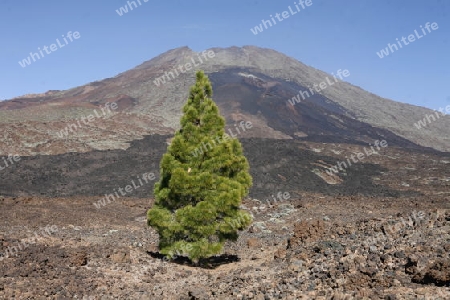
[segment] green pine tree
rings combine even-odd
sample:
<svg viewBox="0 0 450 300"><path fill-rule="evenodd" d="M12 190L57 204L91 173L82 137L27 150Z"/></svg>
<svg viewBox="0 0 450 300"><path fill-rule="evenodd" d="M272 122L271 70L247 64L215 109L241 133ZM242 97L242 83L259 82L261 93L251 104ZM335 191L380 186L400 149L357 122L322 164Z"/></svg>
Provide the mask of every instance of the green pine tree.
<svg viewBox="0 0 450 300"><path fill-rule="evenodd" d="M212 87L208 78L201 70L196 75L196 83L191 87L189 97L183 109L184 114L181 119L181 129L177 131L161 161L160 181L154 187L155 204L148 212L148 225L153 227L158 231L160 252L170 258L177 256L186 256L195 262L203 258L207 258L220 253L226 240L237 240L239 231L249 226L252 221L252 216L239 208L242 200L248 193L253 181L249 173L249 164L243 153L242 147L237 138L232 139L225 132L225 119L221 117L217 106L212 99Z"/></svg>

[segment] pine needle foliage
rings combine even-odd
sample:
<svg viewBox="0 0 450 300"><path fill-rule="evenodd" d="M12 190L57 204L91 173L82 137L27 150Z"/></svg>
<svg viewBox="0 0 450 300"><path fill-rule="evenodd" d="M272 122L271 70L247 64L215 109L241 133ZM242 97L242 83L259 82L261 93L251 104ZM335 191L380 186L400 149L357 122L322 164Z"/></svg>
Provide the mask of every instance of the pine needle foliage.
<svg viewBox="0 0 450 300"><path fill-rule="evenodd" d="M239 208L242 200L248 193L252 183L248 162L243 153L242 147L238 139L225 135L225 122L212 98L212 85L203 71L197 71L196 82L190 89L189 98L183 108L183 115L181 119L181 129L177 131L160 163L160 180L154 186L155 204L147 213L148 225L156 229L159 235L159 252L169 258L177 256L186 256L195 262L219 254L222 250L224 242L228 240L237 241L239 231L249 226L252 221L251 215ZM206 150L198 152L205 144L209 146Z"/></svg>

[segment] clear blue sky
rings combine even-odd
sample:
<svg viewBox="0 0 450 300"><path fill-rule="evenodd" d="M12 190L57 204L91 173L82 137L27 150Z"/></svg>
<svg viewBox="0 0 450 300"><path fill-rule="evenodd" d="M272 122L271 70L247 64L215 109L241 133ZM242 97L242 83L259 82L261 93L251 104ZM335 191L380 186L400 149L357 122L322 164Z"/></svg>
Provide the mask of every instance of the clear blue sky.
<svg viewBox="0 0 450 300"><path fill-rule="evenodd" d="M54 89L66 89L116 75L173 48L187 46L196 51L201 51L207 48L252 45L275 49L299 60L306 64L330 73L340 69L348 69L351 74L346 80L371 92L395 100L436 109L450 103L450 0L375 0L371 1L353 0L340 1L330 0L312 0L312 5L257 35L253 34L249 29L260 24L262 19L269 19L269 15L288 10L288 5L295 9L294 0L269 1L265 0L237 0L217 1L195 0L186 1L164 0L140 0L142 5L120 17L115 10L127 4L126 0L69 1L55 0L37 1L33 0L1 0L0 5L0 30L2 42L0 49L0 99L7 99L29 93L38 93ZM22 69L18 62L40 47L49 46L69 31L78 31L82 37ZM420 25L424 26L426 22L437 22L439 28L382 59L375 53L400 38L420 30Z"/></svg>

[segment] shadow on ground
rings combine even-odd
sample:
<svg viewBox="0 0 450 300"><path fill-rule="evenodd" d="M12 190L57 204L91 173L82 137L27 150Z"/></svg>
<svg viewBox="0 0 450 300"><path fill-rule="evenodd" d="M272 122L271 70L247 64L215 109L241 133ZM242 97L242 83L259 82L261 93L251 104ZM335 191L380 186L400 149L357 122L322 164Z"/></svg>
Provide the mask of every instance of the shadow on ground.
<svg viewBox="0 0 450 300"><path fill-rule="evenodd" d="M223 255L214 256L209 258L200 259L198 263L193 262L187 257L178 256L173 259L168 261L179 265L183 265L191 267L197 267L207 269L215 269L220 266L223 265L238 262L241 260L237 255L221 254ZM148 251L147 253L153 258L161 259L162 260L166 260L165 255L161 254L158 252L154 252Z"/></svg>

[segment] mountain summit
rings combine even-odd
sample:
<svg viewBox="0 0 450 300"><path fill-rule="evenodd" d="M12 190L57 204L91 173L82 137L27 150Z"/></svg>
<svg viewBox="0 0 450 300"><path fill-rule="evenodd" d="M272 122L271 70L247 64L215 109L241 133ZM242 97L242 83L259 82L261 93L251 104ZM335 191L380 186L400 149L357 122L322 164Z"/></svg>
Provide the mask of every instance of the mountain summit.
<svg viewBox="0 0 450 300"><path fill-rule="evenodd" d="M52 91L42 94L28 95L0 102L0 130L7 132L2 141L5 146L2 154L17 153L22 155L51 154L70 152L85 152L95 149L127 149L131 141L153 134L172 134L177 127L182 107L188 96L188 87L195 82L195 70L202 69L210 77L215 93L214 98L226 120L229 129L243 121L253 123L253 129L242 133L242 137L251 137L275 139L302 139L320 142L351 142L368 144L378 139L389 140L389 145L413 148L430 147L440 151L450 151L450 139L443 137L450 126L450 117L442 116L431 123L430 115L436 113L431 110L385 99L345 82L345 74L350 74L351 70L337 70L335 74L329 74L313 68L274 50L250 46L212 49L196 52L187 47L173 49L116 76L64 91ZM112 104L117 105L116 109L99 118L89 116ZM419 129L414 124L428 116L430 122Z"/></svg>

